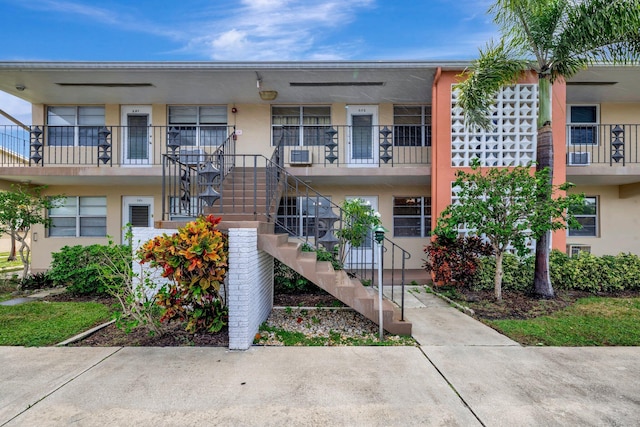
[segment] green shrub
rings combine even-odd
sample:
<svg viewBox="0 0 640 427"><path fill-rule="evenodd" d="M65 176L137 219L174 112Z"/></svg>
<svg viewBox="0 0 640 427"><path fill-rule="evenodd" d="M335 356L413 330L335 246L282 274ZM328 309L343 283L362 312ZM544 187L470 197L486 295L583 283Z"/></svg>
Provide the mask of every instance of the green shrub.
<svg viewBox="0 0 640 427"><path fill-rule="evenodd" d="M533 287L534 267L535 260L533 256L520 257L506 252L503 259L503 281L502 286L503 290L518 291L528 291ZM475 290L493 290L494 286L496 262L494 257L486 257L480 257L478 269L472 281L471 288Z"/></svg>
<svg viewBox="0 0 640 427"><path fill-rule="evenodd" d="M620 283L623 289L628 290L640 290L640 257L634 254L628 253L621 253L616 256L616 268L617 272L620 276Z"/></svg>
<svg viewBox="0 0 640 427"><path fill-rule="evenodd" d="M571 276L571 270L569 266L571 262L571 258L567 254L556 249L551 251L549 261L550 277L552 284L555 289L570 289L572 281Z"/></svg>
<svg viewBox="0 0 640 427"><path fill-rule="evenodd" d="M38 273L33 273L28 275L20 280L20 289L27 290L39 289L50 288L54 286L54 282L53 281L47 272L42 272Z"/></svg>
<svg viewBox="0 0 640 427"><path fill-rule="evenodd" d="M316 293L319 289L317 286L289 267L276 259L274 265L274 292L282 294ZM319 261L328 261L332 263L334 270L342 270L342 263L330 252L323 248L315 249L311 246L307 244L303 244L301 248L302 252L316 252L316 259Z"/></svg>
<svg viewBox="0 0 640 427"><path fill-rule="evenodd" d="M622 253L616 256L609 255L597 256L581 251L577 256L571 257L557 250L553 250L550 255L550 274L552 283L555 289L580 290L595 293L609 293L622 290L633 290L640 289L640 257L634 254ZM520 258L506 253L503 262L504 271L503 284L504 289L520 291L527 291L532 288L535 263L535 256ZM471 288L475 290L492 290L495 270L495 259L491 257L482 257Z"/></svg>
<svg viewBox="0 0 640 427"><path fill-rule="evenodd" d="M609 292L622 289L620 277L615 268L615 257L611 256L605 256L599 257L585 252L581 252L576 256L571 258L567 266L568 271L571 275L570 288L580 290L591 292Z"/></svg>
<svg viewBox="0 0 640 427"><path fill-rule="evenodd" d="M104 280L101 276L102 272L104 256L114 259L119 259L123 262L131 262L131 247L124 245L115 245L111 246L94 244L89 246L65 246L58 252L53 253L51 267L48 274L50 279L57 285L67 286L67 291L77 295L94 294L104 294L106 290Z"/></svg>

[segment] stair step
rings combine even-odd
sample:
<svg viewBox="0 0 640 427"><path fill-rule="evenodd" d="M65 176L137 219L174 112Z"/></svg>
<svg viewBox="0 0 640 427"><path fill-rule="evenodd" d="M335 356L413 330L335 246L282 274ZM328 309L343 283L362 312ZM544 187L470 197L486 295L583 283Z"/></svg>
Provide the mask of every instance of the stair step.
<svg viewBox="0 0 640 427"><path fill-rule="evenodd" d="M334 271L330 261L317 261L315 252L302 252L300 243L290 241L286 234L261 235L262 242L261 248L280 260L308 279L369 319L377 323L379 319L377 289L363 286L359 280L348 276L344 270ZM390 333L405 335L411 335L411 322L399 321L398 308L386 298L383 302L383 326Z"/></svg>

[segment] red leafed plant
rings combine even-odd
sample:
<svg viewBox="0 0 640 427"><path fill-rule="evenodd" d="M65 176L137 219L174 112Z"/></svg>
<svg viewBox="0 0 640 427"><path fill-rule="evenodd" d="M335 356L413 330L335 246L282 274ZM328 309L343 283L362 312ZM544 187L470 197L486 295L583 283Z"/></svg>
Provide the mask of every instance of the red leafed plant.
<svg viewBox="0 0 640 427"><path fill-rule="evenodd" d="M426 270L432 273L434 284L445 285L453 284L468 285L472 282L473 277L477 270L479 265L478 256L487 256L492 254L492 247L476 236L451 238L443 236L439 236L428 246L426 246L424 250L428 257L425 261L424 266Z"/></svg>
<svg viewBox="0 0 640 427"><path fill-rule="evenodd" d="M155 302L164 309L161 321L186 321L186 330L192 333L199 331L217 332L226 324L228 313L221 288L224 284L228 263L228 237L216 228L221 219L210 215L188 223L172 235L163 234L147 242L137 251L142 263L149 262L151 267L161 267L163 276L171 280L170 284L158 293Z"/></svg>

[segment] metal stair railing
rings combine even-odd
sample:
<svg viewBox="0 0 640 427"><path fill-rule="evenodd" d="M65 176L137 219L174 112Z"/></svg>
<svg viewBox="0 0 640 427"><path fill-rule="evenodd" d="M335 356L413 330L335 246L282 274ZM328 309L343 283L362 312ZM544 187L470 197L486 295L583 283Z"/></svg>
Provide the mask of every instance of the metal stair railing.
<svg viewBox="0 0 640 427"><path fill-rule="evenodd" d="M223 148L196 161L169 155L165 157L163 189L163 218L170 220L182 220L196 217L206 212L218 215L244 213L256 220L262 220L274 223L275 232L284 233L314 249L328 251L344 263L344 268L351 277L357 278L365 285L376 283L377 273L376 245L373 233L368 233L361 247L349 247L335 235L353 221L341 207L297 177L289 173L283 166L283 148L279 143L270 158L260 155L236 154L232 148ZM406 260L410 258L410 253L385 237L383 244L384 256L382 262L386 261L390 264L381 286L391 285L391 300L395 301L395 287L401 286L401 320L404 320L404 299ZM208 164L221 171L212 189L219 195L211 204L205 203L207 186L203 184L201 174ZM233 173L234 179L240 178L238 184L233 183L223 186L224 182ZM257 190L259 183L265 183L265 190Z"/></svg>

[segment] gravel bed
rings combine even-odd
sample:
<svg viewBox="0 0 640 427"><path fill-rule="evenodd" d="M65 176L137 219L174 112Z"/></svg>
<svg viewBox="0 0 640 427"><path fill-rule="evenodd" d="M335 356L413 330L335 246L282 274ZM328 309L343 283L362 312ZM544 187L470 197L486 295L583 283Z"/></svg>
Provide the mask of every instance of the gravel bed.
<svg viewBox="0 0 640 427"><path fill-rule="evenodd" d="M310 338L327 338L325 345L349 345L348 340L354 338L378 342L379 326L352 309L339 309L291 308L283 309L275 308L265 323L268 328L277 328L292 332L299 332ZM258 344L262 345L284 345L275 332L265 330L261 328ZM400 346L401 341L406 344L406 338L398 337L385 333L385 341L397 341ZM336 341L337 333L341 338Z"/></svg>

